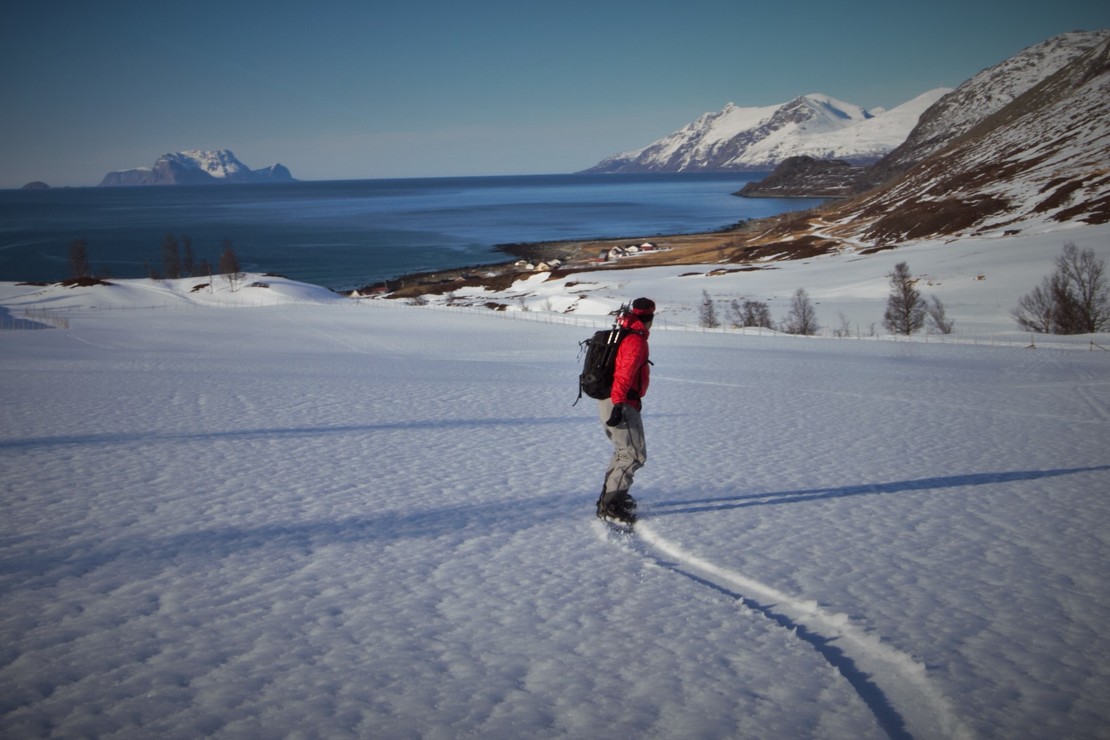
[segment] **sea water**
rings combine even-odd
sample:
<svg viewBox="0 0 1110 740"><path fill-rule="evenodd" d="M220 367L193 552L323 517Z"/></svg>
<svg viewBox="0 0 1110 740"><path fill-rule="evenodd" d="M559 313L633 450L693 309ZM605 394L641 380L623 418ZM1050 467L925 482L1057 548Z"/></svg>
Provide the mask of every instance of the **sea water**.
<svg viewBox="0 0 1110 740"><path fill-rule="evenodd" d="M206 260L217 269L221 253L230 245L244 270L274 273L339 290L361 286L413 272L502 262L511 258L496 246L510 243L598 238L637 238L721 229L748 218L758 218L817 205L818 199L743 199L733 194L745 184L767 173L564 175L300 182L286 184L22 190L0 191L0 281L57 281L71 276L70 249L75 240L85 239L89 263L95 274L119 278L144 277L163 270L162 245L171 234L180 246L187 238L196 261Z"/></svg>

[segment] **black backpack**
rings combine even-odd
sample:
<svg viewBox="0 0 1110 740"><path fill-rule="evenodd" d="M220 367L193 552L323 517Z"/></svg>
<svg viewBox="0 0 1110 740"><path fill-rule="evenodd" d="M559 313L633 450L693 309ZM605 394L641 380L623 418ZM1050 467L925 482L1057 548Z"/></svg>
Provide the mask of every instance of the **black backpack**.
<svg viewBox="0 0 1110 740"><path fill-rule="evenodd" d="M588 338L580 342L580 357L583 351L585 355L579 379L579 393L574 405L580 400L583 394L595 399L603 399L609 396L612 389L617 351L622 340L629 334L630 330L620 328L621 320L629 309L627 305L622 305L612 328L598 331Z"/></svg>

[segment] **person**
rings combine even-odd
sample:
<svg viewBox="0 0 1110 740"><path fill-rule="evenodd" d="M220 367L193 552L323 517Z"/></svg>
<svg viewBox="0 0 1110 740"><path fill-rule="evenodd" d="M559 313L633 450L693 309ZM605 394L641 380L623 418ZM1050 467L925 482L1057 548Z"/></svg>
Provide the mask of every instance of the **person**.
<svg viewBox="0 0 1110 740"><path fill-rule="evenodd" d="M603 429L614 448L597 503L597 515L630 524L636 521L636 502L629 492L635 473L646 463L647 455L645 438L641 415L642 401L650 383L650 369L648 339L656 305L650 298L642 297L634 300L630 311L620 319L620 328L625 335L617 351L612 389L609 397L598 400L599 414Z"/></svg>

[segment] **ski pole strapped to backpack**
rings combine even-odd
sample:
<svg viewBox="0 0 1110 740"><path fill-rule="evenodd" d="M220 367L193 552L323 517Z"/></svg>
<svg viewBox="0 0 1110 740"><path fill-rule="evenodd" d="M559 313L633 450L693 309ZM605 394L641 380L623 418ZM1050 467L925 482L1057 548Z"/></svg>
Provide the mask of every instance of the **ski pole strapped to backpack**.
<svg viewBox="0 0 1110 740"><path fill-rule="evenodd" d="M620 307L612 328L595 332L592 336L580 342L580 355L584 350L585 356L579 380L579 393L574 405L580 400L583 394L595 399L604 399L610 395L613 383L616 357L620 343L630 331L621 327L622 319L629 311L629 307L626 303Z"/></svg>

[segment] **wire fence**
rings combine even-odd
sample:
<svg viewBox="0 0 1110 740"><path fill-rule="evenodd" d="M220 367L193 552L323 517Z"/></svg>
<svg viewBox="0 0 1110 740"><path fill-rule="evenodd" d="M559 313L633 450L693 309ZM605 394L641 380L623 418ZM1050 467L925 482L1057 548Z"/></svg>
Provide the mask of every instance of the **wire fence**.
<svg viewBox="0 0 1110 740"><path fill-rule="evenodd" d="M912 335L887 334L863 330L847 331L841 328L823 327L816 333L809 335L791 334L765 327L740 327L724 324L714 328L669 320L665 314L657 314L651 332L669 331L806 340L836 340L905 343L922 343L1038 349L1042 348L1099 351L1107 351L1106 347L1086 337L1068 337L1063 335L1023 334L1016 332L963 334L958 332L940 333L927 329ZM517 308L493 311L485 305L406 302L379 298L355 299L360 305L487 315L508 320L577 326L598 329L609 328L613 322L612 316L583 316Z"/></svg>
<svg viewBox="0 0 1110 740"><path fill-rule="evenodd" d="M338 310L359 309L437 311L478 315L505 320L600 329L612 326L613 317L595 315L585 316L501 305L491 307L485 304L459 303L415 302L373 297L312 301L298 300L293 304L244 297L238 300L223 300L213 303L183 300L137 305L112 305L93 307L51 308L30 308L14 313L8 308L0 307L0 332L70 329L72 319L115 312L168 311L201 311L209 309L241 309L305 305ZM670 331L807 340L836 340L950 344L954 345L1110 351L1107 347L1090 338L1032 334L1021 336L1014 332L962 335L957 332L943 334L927 330L910 336L826 327L811 335L788 334L771 328L735 326L724 324L715 328L673 321L664 314L658 314L652 332Z"/></svg>
<svg viewBox="0 0 1110 740"><path fill-rule="evenodd" d="M70 329L69 317L57 311L38 308L27 309L14 316L6 309L0 308L0 331L29 331L47 329Z"/></svg>

